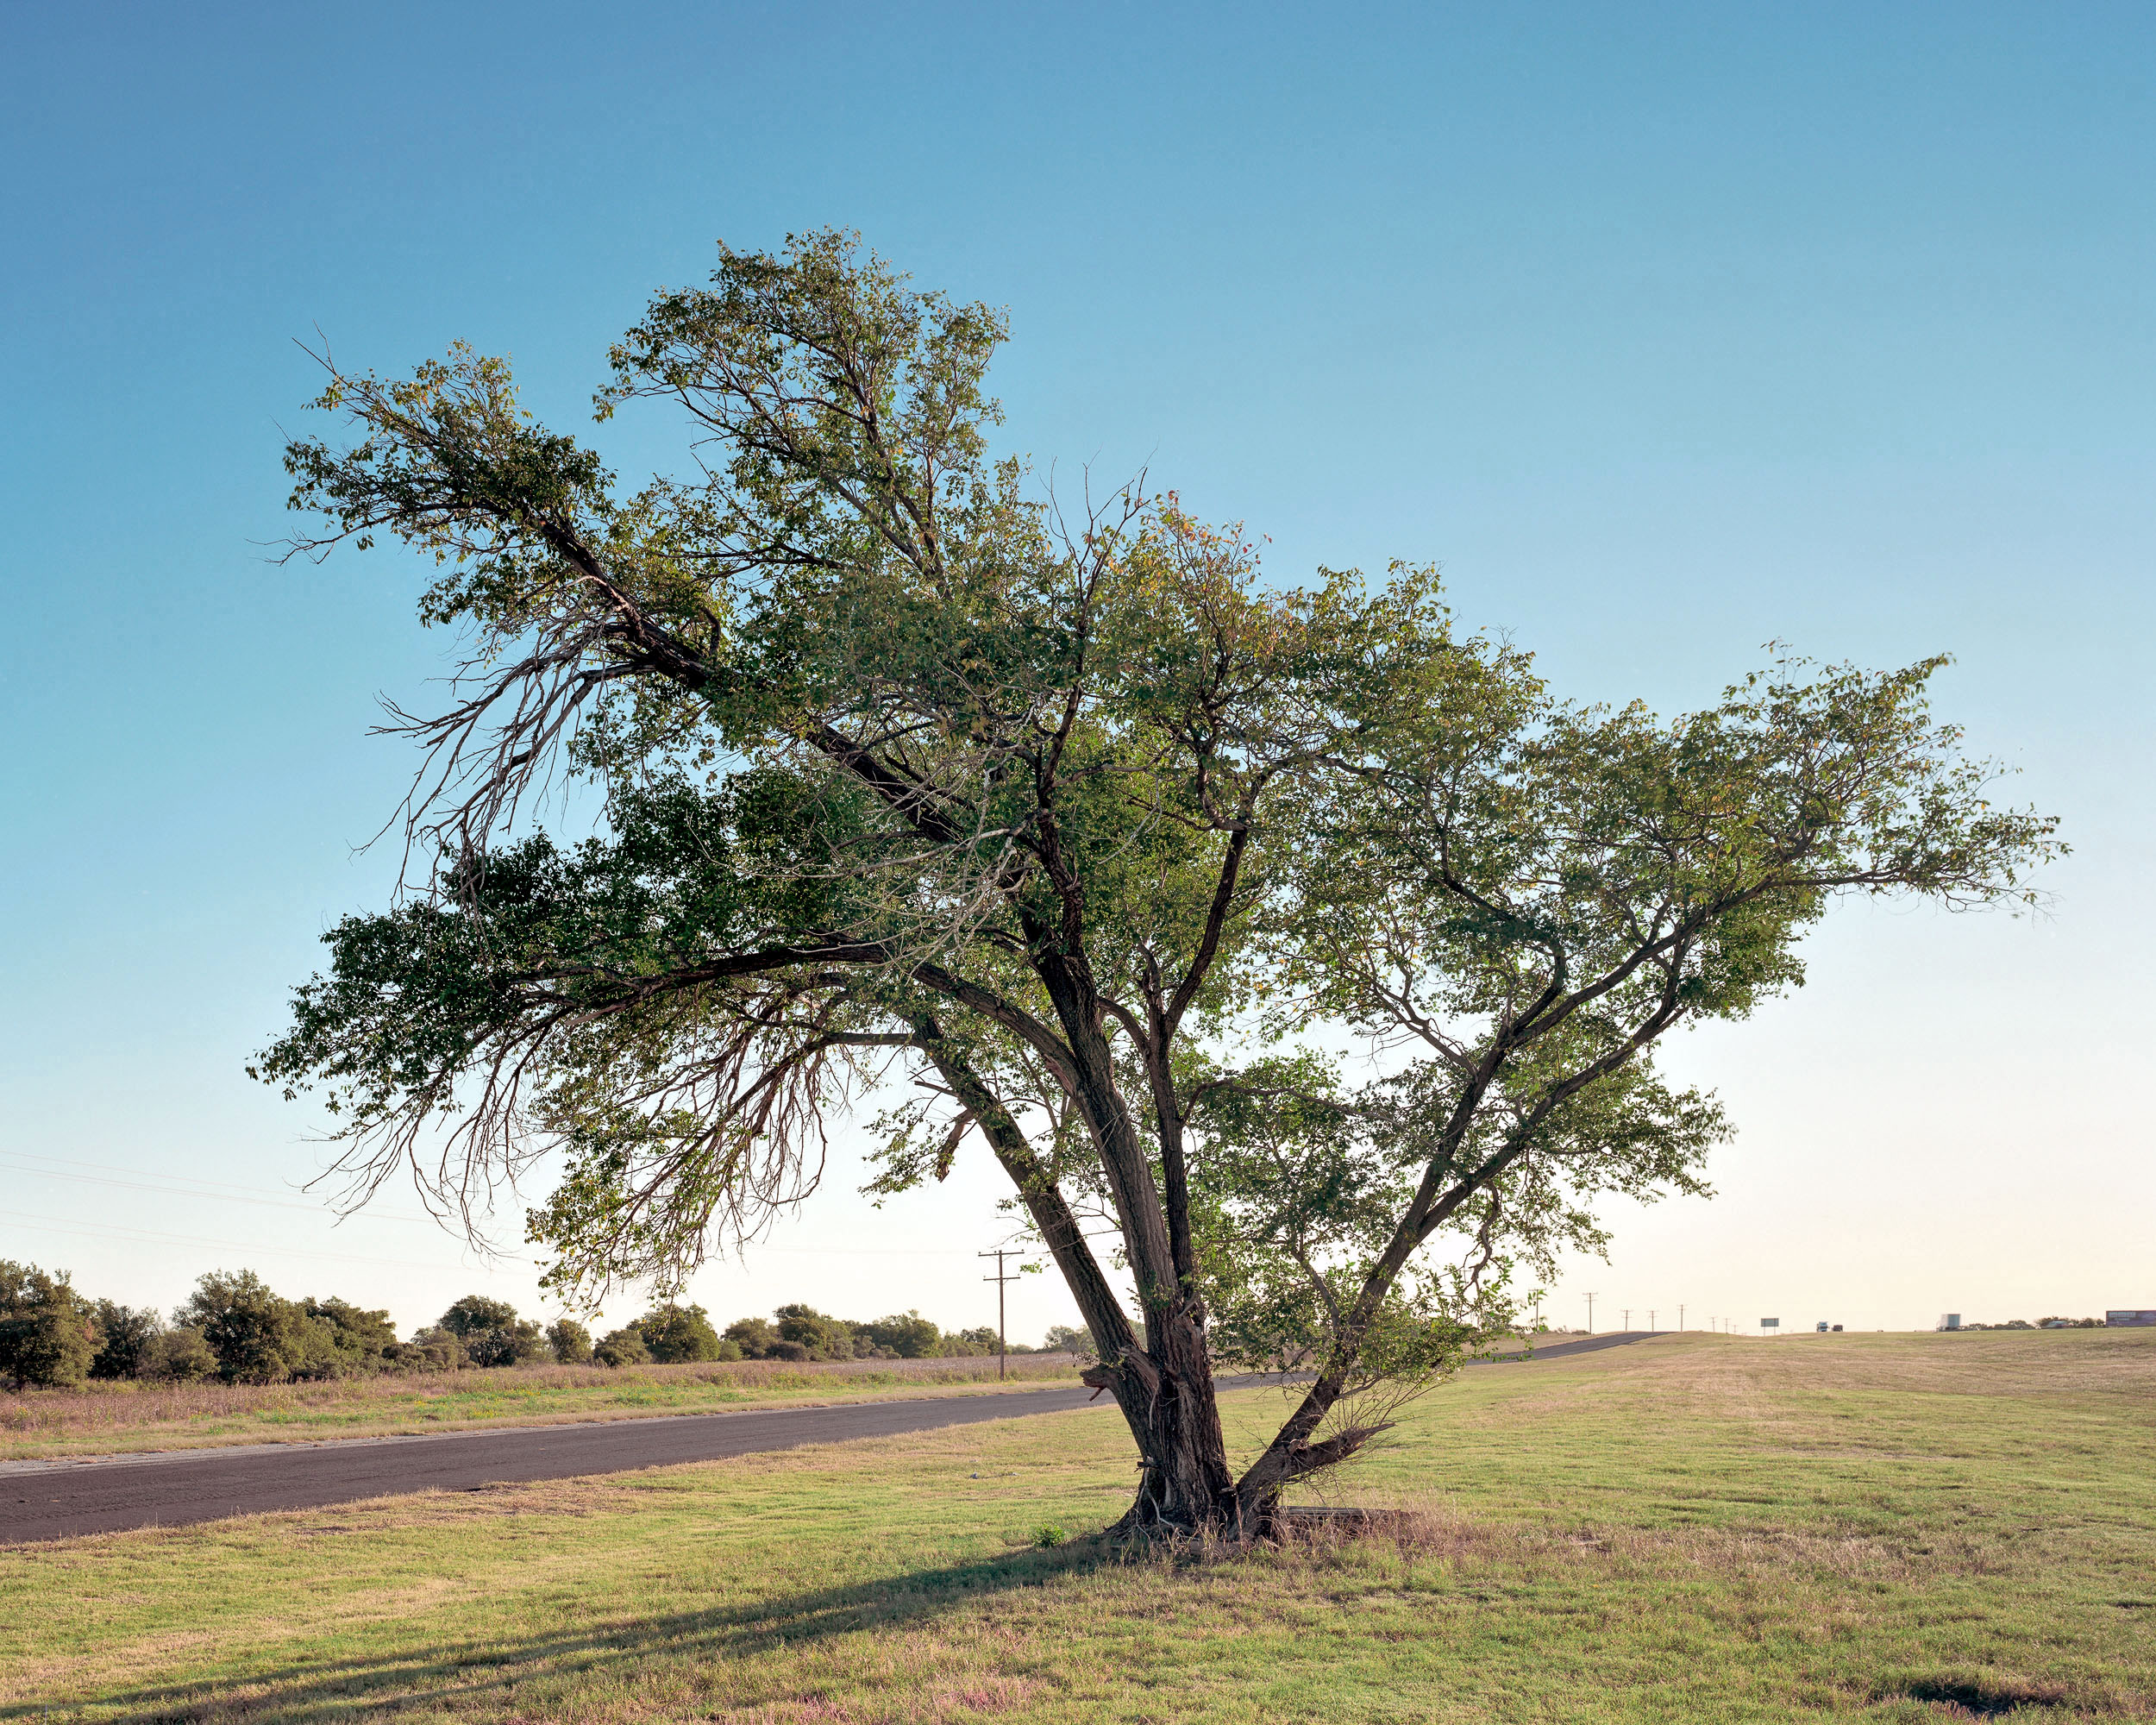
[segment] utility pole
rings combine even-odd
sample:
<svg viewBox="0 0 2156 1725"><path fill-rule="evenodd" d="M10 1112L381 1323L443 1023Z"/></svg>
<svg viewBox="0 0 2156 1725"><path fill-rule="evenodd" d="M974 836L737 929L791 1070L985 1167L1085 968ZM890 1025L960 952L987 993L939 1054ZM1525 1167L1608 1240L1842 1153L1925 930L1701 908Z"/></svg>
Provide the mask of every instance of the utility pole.
<svg viewBox="0 0 2156 1725"><path fill-rule="evenodd" d="M1007 1255L1012 1255L1012 1249L998 1249L993 1251L979 1252L977 1256L984 1258L993 1256L997 1262L997 1274L982 1279L996 1283L998 1289L999 1314L999 1380L1005 1379L1007 1372L1007 1343L1006 1329L1006 1284L1018 1279L1017 1276L1005 1274L1004 1261Z"/></svg>
<svg viewBox="0 0 2156 1725"><path fill-rule="evenodd" d="M1653 1308L1650 1308L1650 1320L1649 1328L1650 1333L1654 1333L1657 1314Z"/></svg>
<svg viewBox="0 0 2156 1725"><path fill-rule="evenodd" d="M1630 1308L1620 1308L1620 1314L1622 1320L1622 1328L1626 1331L1630 1330L1629 1315Z"/></svg>
<svg viewBox="0 0 2156 1725"><path fill-rule="evenodd" d="M1585 1297L1588 1306L1588 1333L1591 1337L1595 1333L1593 1310L1596 1293L1590 1291L1586 1293Z"/></svg>
<svg viewBox="0 0 2156 1725"><path fill-rule="evenodd" d="M1683 1333L1684 1327L1684 1305L1681 1302L1679 1309L1680 1315L1679 1332Z"/></svg>

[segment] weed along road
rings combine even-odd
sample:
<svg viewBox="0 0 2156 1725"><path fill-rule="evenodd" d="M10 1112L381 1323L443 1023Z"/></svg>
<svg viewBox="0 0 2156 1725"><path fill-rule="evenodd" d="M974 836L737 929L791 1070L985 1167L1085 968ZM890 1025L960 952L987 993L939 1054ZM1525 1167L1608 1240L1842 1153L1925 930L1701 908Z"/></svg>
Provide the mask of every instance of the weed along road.
<svg viewBox="0 0 2156 1725"><path fill-rule="evenodd" d="M1037 1389L432 1434L170 1452L145 1455L0 1463L0 1544L33 1542L156 1526L174 1527L251 1514L314 1508L374 1497L605 1474L1074 1409L1088 1404L1095 1392L1077 1384ZM1550 1345L1534 1355L1545 1359L1645 1339L1635 1332ZM1223 1379L1224 1385L1254 1386L1277 1379Z"/></svg>

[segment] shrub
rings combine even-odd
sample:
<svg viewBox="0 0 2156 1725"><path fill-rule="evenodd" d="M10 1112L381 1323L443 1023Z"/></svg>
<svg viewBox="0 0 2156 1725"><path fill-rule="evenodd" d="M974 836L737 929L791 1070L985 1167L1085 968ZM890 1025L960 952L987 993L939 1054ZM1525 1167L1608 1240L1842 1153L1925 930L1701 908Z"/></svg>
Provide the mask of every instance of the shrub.
<svg viewBox="0 0 2156 1725"><path fill-rule="evenodd" d="M1045 1351L1054 1352L1066 1352L1087 1358L1094 1357L1096 1350L1089 1330L1058 1325L1050 1327L1044 1339L1044 1346Z"/></svg>
<svg viewBox="0 0 2156 1725"><path fill-rule="evenodd" d="M945 1352L948 1357L979 1357L997 1353L999 1347L999 1333L994 1328L983 1326L962 1331L945 1337Z"/></svg>
<svg viewBox="0 0 2156 1725"><path fill-rule="evenodd" d="M565 1316L547 1327L545 1337L556 1362L562 1364L578 1364L590 1363L593 1357L593 1345L588 1331L576 1320Z"/></svg>
<svg viewBox="0 0 2156 1725"><path fill-rule="evenodd" d="M887 1316L854 1327L879 1352L891 1357L910 1358L931 1358L938 1355L944 1338L937 1325L915 1311Z"/></svg>
<svg viewBox="0 0 2156 1725"><path fill-rule="evenodd" d="M174 1382L193 1382L216 1375L219 1364L197 1328L178 1327L162 1330L153 1344L144 1376Z"/></svg>
<svg viewBox="0 0 2156 1725"><path fill-rule="evenodd" d="M439 1326L461 1339L471 1364L483 1367L507 1366L537 1358L545 1347L538 1324L520 1319L510 1303L473 1294L458 1300L442 1316Z"/></svg>
<svg viewBox="0 0 2156 1725"><path fill-rule="evenodd" d="M651 1353L637 1327L632 1325L614 1331L601 1338L595 1346L592 1353L598 1362L612 1369L650 1362Z"/></svg>
<svg viewBox="0 0 2156 1725"><path fill-rule="evenodd" d="M755 1316L739 1320L728 1326L724 1333L724 1339L733 1342L739 1347L743 1358L751 1359L766 1358L772 1345L779 1339L778 1333L768 1320Z"/></svg>
<svg viewBox="0 0 2156 1725"><path fill-rule="evenodd" d="M398 1370L423 1372L444 1372L461 1369L471 1363L462 1340L453 1333L439 1326L423 1327L416 1333L410 1342L394 1346L386 1352L385 1362Z"/></svg>
<svg viewBox="0 0 2156 1725"><path fill-rule="evenodd" d="M102 1297L95 1302L92 1314L98 1333L98 1347L88 1371L92 1378L112 1380L142 1378L152 1375L157 1343L165 1328L160 1315L152 1308L133 1308Z"/></svg>
<svg viewBox="0 0 2156 1725"><path fill-rule="evenodd" d="M253 1271L213 1272L203 1276L189 1302L174 1314L175 1323L197 1329L217 1362L218 1374L229 1382L273 1383L300 1377L334 1376L339 1361L333 1331L296 1302L275 1295Z"/></svg>
<svg viewBox="0 0 2156 1725"><path fill-rule="evenodd" d="M335 1296L318 1301L310 1296L300 1302L302 1311L326 1331L334 1353L335 1376L351 1376L383 1370L398 1345L396 1332L386 1310L360 1308Z"/></svg>
<svg viewBox="0 0 2156 1725"><path fill-rule="evenodd" d="M10 1376L18 1392L27 1387L72 1387L84 1382L98 1349L94 1313L76 1293L65 1272L47 1273L35 1265L0 1259L0 1372Z"/></svg>
<svg viewBox="0 0 2156 1725"><path fill-rule="evenodd" d="M703 1307L670 1304L655 1308L635 1325L653 1360L660 1363L707 1362L718 1358L721 1339L713 1328Z"/></svg>
<svg viewBox="0 0 2156 1725"><path fill-rule="evenodd" d="M807 1362L814 1357L804 1344L787 1339L780 1338L771 1343L764 1356L766 1358L799 1363Z"/></svg>
<svg viewBox="0 0 2156 1725"><path fill-rule="evenodd" d="M845 1320L825 1314L807 1305L796 1303L779 1307L774 1314L780 1337L800 1346L811 1358L824 1360L843 1360L854 1358L854 1327Z"/></svg>

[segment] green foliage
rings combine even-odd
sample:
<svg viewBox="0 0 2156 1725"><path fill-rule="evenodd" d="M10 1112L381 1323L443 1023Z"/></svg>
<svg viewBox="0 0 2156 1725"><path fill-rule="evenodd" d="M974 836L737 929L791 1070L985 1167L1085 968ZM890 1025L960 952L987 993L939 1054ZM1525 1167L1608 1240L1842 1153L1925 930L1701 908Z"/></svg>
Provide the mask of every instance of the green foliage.
<svg viewBox="0 0 2156 1725"><path fill-rule="evenodd" d="M135 1379L153 1376L158 1343L165 1329L160 1315L152 1308L134 1308L101 1297L93 1303L91 1316L98 1339L97 1351L90 1364L89 1376L101 1380Z"/></svg>
<svg viewBox="0 0 2156 1725"><path fill-rule="evenodd" d="M473 1364L462 1339L444 1327L432 1326L418 1329L409 1342L398 1346L390 1355L391 1361L398 1370L423 1373L448 1372L461 1370Z"/></svg>
<svg viewBox="0 0 2156 1725"><path fill-rule="evenodd" d="M384 1369L395 1357L399 1345L386 1309L363 1309L336 1297L317 1300L310 1296L300 1302L302 1311L327 1332L335 1358L335 1376L359 1375Z"/></svg>
<svg viewBox="0 0 2156 1725"><path fill-rule="evenodd" d="M481 1367L509 1366L540 1358L546 1346L539 1324L520 1319L510 1303L474 1295L461 1297L444 1313L439 1326L460 1340L471 1364Z"/></svg>
<svg viewBox="0 0 2156 1725"><path fill-rule="evenodd" d="M694 477L624 492L592 455L523 414L505 363L460 348L403 382L335 373L318 405L348 417L354 440L292 443L293 503L323 524L300 550L388 533L436 561L422 617L468 631L471 701L408 729L429 754L409 829L429 890L341 924L257 1075L291 1095L320 1086L361 1173L409 1163L459 1206L554 1156L565 1171L527 1224L555 1289L587 1302L627 1277L675 1292L715 1237L742 1239L815 1186L828 1119L881 1082L877 1194L944 1177L968 1141L986 1145L1069 1284L1159 1491L1201 1493L1168 1518L1257 1507L1376 1431L1334 1414L1360 1385L1426 1381L1514 1316L1514 1276L1600 1245L1607 1201L1704 1191L1704 1159L1728 1128L1713 1097L1662 1079L1654 1051L1680 1025L1739 1018L1802 980L1800 941L1839 897L1913 894L1952 907L2024 900L2054 824L1994 801L1994 775L1926 705L1936 658L1882 674L1783 657L1676 718L1564 701L1512 644L1457 630L1428 568L1315 572L1298 588L1267 578L1251 542L1134 487L1070 520L987 441L1000 416L985 386L1002 314L919 292L847 235L822 233L769 256L723 250L709 286L663 293L616 348L600 411L663 403L701 439ZM1257 1464L1235 1483L1206 1416L1212 1352L1315 1364L1318 1381ZM579 844L517 827L517 812L557 767L593 783L604 819ZM809 1313L743 1351L843 1358L851 1327ZM1110 1214L1139 1309L1126 1313L1079 1219ZM1300 1047L1329 1036L1387 1050L1377 1064L1340 1070Z"/></svg>
<svg viewBox="0 0 2156 1725"><path fill-rule="evenodd" d="M849 1322L827 1315L809 1306L796 1303L780 1306L774 1313L778 1337L803 1349L803 1358L817 1360L843 1360L854 1358L854 1328Z"/></svg>
<svg viewBox="0 0 2156 1725"><path fill-rule="evenodd" d="M772 1346L780 1339L778 1331L769 1320L758 1317L747 1317L730 1323L723 1333L723 1339L732 1343L740 1349L743 1358L749 1359L768 1358Z"/></svg>
<svg viewBox="0 0 2156 1725"><path fill-rule="evenodd" d="M907 1312L850 1326L859 1342L863 1342L878 1355L894 1358L918 1358L938 1357L942 1351L943 1334L936 1323L912 1309Z"/></svg>
<svg viewBox="0 0 2156 1725"><path fill-rule="evenodd" d="M956 1358L981 1357L999 1352L999 1333L993 1327L982 1326L947 1333L943 1339L942 1352L944 1357Z"/></svg>
<svg viewBox="0 0 2156 1725"><path fill-rule="evenodd" d="M217 1374L229 1383L274 1383L296 1378L335 1376L342 1361L334 1330L296 1302L276 1295L254 1271L210 1272L201 1277L188 1302L174 1313L174 1324L198 1332L217 1363Z"/></svg>
<svg viewBox="0 0 2156 1725"><path fill-rule="evenodd" d="M635 1325L653 1361L663 1364L716 1360L722 1357L721 1339L701 1306L669 1304L655 1308Z"/></svg>
<svg viewBox="0 0 2156 1725"><path fill-rule="evenodd" d="M573 1319L564 1317L546 1327L545 1339L556 1363L563 1364L589 1364L593 1358L593 1343L587 1329Z"/></svg>
<svg viewBox="0 0 2156 1725"><path fill-rule="evenodd" d="M219 1364L199 1329L186 1326L177 1326L162 1330L151 1349L147 1377L172 1382L194 1382L216 1375Z"/></svg>
<svg viewBox="0 0 2156 1725"><path fill-rule="evenodd" d="M12 1379L13 1389L72 1387L85 1382L98 1350L94 1309L77 1294L65 1272L47 1272L35 1265L0 1259L0 1374Z"/></svg>
<svg viewBox="0 0 2156 1725"><path fill-rule="evenodd" d="M1086 1358L1093 1357L1095 1352L1094 1341L1089 1333L1084 1329L1062 1325L1050 1327L1042 1346L1044 1352L1066 1352Z"/></svg>
<svg viewBox="0 0 2156 1725"><path fill-rule="evenodd" d="M597 1363L612 1368L649 1363L653 1356L639 1328L632 1324L609 1333L594 1346L593 1356Z"/></svg>

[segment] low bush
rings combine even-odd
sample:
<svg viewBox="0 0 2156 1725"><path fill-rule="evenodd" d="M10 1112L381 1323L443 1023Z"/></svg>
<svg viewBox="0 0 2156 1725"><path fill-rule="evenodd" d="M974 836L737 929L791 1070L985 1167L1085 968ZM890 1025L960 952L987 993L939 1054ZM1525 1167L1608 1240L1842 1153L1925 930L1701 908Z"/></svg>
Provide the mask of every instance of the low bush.
<svg viewBox="0 0 2156 1725"><path fill-rule="evenodd" d="M389 1364L399 1371L422 1372L445 1372L461 1369L471 1364L461 1339L441 1327L429 1327L416 1332L411 1342L397 1346L389 1357Z"/></svg>
<svg viewBox="0 0 2156 1725"><path fill-rule="evenodd" d="M638 1328L632 1325L614 1331L601 1338L593 1349L594 1359L600 1364L613 1368L650 1363L651 1352Z"/></svg>
<svg viewBox="0 0 2156 1725"><path fill-rule="evenodd" d="M547 1327L545 1336L555 1362L561 1364L578 1364L589 1363L593 1358L593 1341L585 1327L573 1319L563 1317Z"/></svg>
<svg viewBox="0 0 2156 1725"><path fill-rule="evenodd" d="M140 1379L150 1375L158 1342L165 1329L160 1315L152 1308L136 1308L101 1298L93 1302L92 1314L98 1334L98 1344L88 1372L91 1377L104 1380Z"/></svg>
<svg viewBox="0 0 2156 1725"><path fill-rule="evenodd" d="M458 1338L471 1364L481 1367L511 1365L540 1358L547 1347L540 1327L536 1322L522 1320L510 1303L472 1294L454 1303L440 1320L440 1327Z"/></svg>
<svg viewBox="0 0 2156 1725"><path fill-rule="evenodd" d="M93 1309L77 1295L65 1272L47 1272L35 1265L0 1259L0 1372L11 1379L17 1392L28 1387L68 1388L85 1383L97 1352L97 1330Z"/></svg>
<svg viewBox="0 0 2156 1725"><path fill-rule="evenodd" d="M715 1361L721 1357L722 1339L712 1327L703 1307L670 1304L655 1308L635 1325L653 1361L663 1364Z"/></svg>
<svg viewBox="0 0 2156 1725"><path fill-rule="evenodd" d="M145 1377L172 1383L189 1383L209 1379L217 1374L218 1362L198 1329L182 1326L162 1330L150 1349Z"/></svg>

